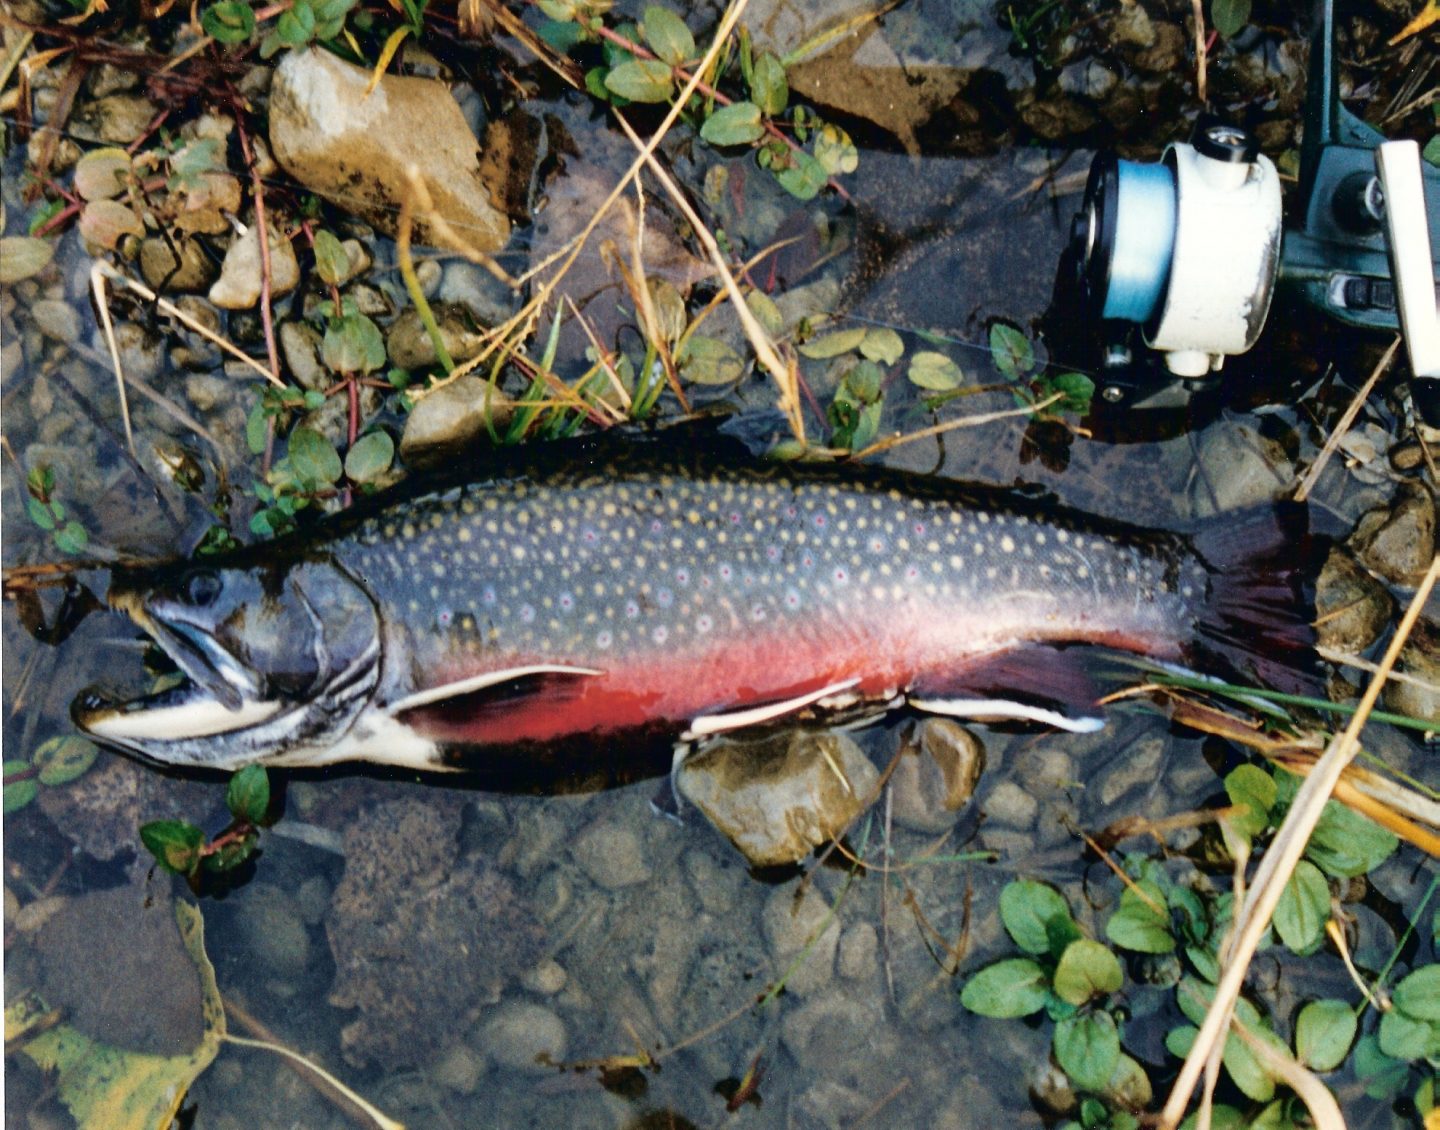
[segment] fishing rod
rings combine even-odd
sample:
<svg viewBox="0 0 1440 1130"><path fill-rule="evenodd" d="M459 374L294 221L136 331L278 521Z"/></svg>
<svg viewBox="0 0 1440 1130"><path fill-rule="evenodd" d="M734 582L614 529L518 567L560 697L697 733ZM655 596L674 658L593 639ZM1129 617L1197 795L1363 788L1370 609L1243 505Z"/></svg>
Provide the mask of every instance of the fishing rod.
<svg viewBox="0 0 1440 1130"><path fill-rule="evenodd" d="M1440 428L1440 316L1435 302L1440 268L1440 169L1423 161L1414 141L1390 141L1345 108L1340 99L1335 53L1334 0L1317 0L1310 48L1297 207L1290 226L1283 225L1279 175L1250 132L1212 117L1201 117L1189 142L1172 142L1157 163L1131 162L1103 152L1095 158L1067 252L1070 285L1098 339L1099 395L1110 404L1137 402L1176 380L1195 388L1218 372L1227 357L1247 352L1259 339L1275 294L1286 291L1333 321L1363 330L1401 332L1410 362L1412 403L1419 421Z"/></svg>

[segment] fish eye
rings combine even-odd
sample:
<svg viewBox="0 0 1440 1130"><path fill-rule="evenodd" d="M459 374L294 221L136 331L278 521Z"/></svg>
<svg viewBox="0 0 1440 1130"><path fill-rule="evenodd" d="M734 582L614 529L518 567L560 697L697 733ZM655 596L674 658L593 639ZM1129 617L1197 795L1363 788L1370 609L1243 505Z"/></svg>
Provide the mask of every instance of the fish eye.
<svg viewBox="0 0 1440 1130"><path fill-rule="evenodd" d="M198 570L190 574L185 581L185 591L187 599L191 605L201 608L209 607L219 598L223 585L219 575L210 570Z"/></svg>

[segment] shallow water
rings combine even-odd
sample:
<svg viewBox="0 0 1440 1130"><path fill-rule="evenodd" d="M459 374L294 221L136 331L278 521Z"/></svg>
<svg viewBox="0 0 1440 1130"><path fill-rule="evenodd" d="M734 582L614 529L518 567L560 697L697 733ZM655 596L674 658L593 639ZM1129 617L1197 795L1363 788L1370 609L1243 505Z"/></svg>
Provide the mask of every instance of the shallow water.
<svg viewBox="0 0 1440 1130"><path fill-rule="evenodd" d="M758 875L694 812L678 823L651 810L660 780L614 785L589 771L511 793L360 770L293 774L284 785L285 815L240 885L200 902L221 993L281 1041L314 1057L406 1125L632 1127L738 1124L793 1127L1038 1125L1059 1120L1031 1095L1046 1074L1050 1025L980 1019L959 1006L962 976L1013 950L996 916L999 890L1017 875L1047 880L1064 892L1081 926L1098 936L1120 888L1078 838L1124 817L1164 818L1218 799L1236 750L1177 728L1145 706L1117 707L1099 735L978 731L988 763L975 800L944 836L903 827L886 794L824 861L797 874ZM841 304L841 323L902 329L908 347L947 350L974 384L999 381L985 341L995 318L1028 330L1054 365L1070 368L1064 327L1043 321L1089 153L1004 132L979 140L933 117L917 158L894 138L873 137L848 185L857 205L817 204L806 215L827 220L835 254L790 288L809 287L816 312ZM41 292L78 308L84 321L78 347L30 346L4 380L6 566L57 555L25 514L22 466L55 466L60 496L90 530L91 552L152 556L184 550L205 526L220 471L244 486L255 471L240 434L253 390L238 382L200 407L195 378L164 364L150 383L205 427L214 444L165 409L131 396L140 462L126 454L114 390L86 296L86 260L69 233L49 274L5 299L22 335ZM949 476L1042 483L1069 503L1132 521L1177 525L1227 485L1196 453L1221 432L1271 444L1296 464L1314 456L1320 401L1251 413L1239 374L1312 373L1332 356L1349 384L1362 378L1352 340L1330 335L1293 348L1297 313L1257 360L1233 366L1222 408L1203 397L1151 419L1092 420L1093 433L1013 419L894 449L888 461ZM150 867L135 826L145 819L185 817L213 832L223 825L223 784L157 772L106 753L78 784L53 790L5 822L8 986L42 970L80 996L160 975L119 930L83 955L46 949L10 922L10 893L23 905L134 883L136 902L185 890ZM3 619L6 758L68 731L67 705L80 688L139 665L140 647L120 619L93 615L58 648L33 642L8 604ZM190 1092L198 1127L350 1125L346 1116L273 1054L228 1046ZM1436 873L1434 863L1405 847L1347 898L1357 964L1378 969ZM1033 68L1015 62L989 15L925 4L896 18L894 41L909 48L953 17L953 51L984 54L1007 89L1034 82ZM713 215L754 253L797 207L741 157ZM1333 953L1299 962L1275 949L1258 977L1283 1032L1301 999L1354 995ZM1171 994L1134 989L1125 1043L1162 1091L1177 1066L1162 1040L1178 1019ZM31 1064L8 1060L7 1125L63 1125L65 1117ZM1317 495L1318 507L1346 525L1389 489L1336 466ZM1335 1077L1352 1127L1407 1124L1343 1073ZM560 104L552 108L609 168L625 151L599 119ZM885 429L915 430L934 421L902 378L888 387ZM725 395L761 432L773 431L772 389L756 378ZM855 734L879 767L887 764L915 721L901 716ZM1424 779L1419 745L1393 731L1372 727L1374 751ZM175 488L155 452L194 456L208 483L198 497ZM25 226L17 156L5 164L9 235ZM940 416L1014 406L1005 390L943 407ZM727 1114L726 1101L749 1071L759 1076L754 1098ZM822 399L836 382L823 362L805 369ZM120 300L125 318L149 326L150 312ZM255 343L255 327L232 318L230 331ZM1154 129L1148 121L1128 142L1144 148ZM1302 967L1276 991L1281 965Z"/></svg>

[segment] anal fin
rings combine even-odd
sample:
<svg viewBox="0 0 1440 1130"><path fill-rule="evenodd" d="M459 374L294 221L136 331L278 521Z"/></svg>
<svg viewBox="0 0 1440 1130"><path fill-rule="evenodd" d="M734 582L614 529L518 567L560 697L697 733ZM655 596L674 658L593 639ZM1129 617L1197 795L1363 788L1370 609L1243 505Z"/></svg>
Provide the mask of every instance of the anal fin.
<svg viewBox="0 0 1440 1130"><path fill-rule="evenodd" d="M1027 722L1084 734L1104 728L1104 716L1097 702L1099 695L1087 662L1099 649L1026 645L978 658L956 670L918 677L907 690L907 702L917 710L980 721L995 720Z"/></svg>

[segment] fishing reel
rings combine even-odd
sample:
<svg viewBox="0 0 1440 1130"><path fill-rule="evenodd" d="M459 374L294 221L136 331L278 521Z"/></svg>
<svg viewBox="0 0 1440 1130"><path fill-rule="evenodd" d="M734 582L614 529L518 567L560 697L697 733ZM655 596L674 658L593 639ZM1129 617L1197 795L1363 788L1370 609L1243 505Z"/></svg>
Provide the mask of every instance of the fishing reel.
<svg viewBox="0 0 1440 1130"><path fill-rule="evenodd" d="M1260 336L1277 290L1291 290L1309 305L1346 326L1403 332L1413 376L1411 397L1422 420L1440 427L1440 318L1436 304L1436 277L1440 272L1440 170L1422 162L1415 142L1391 142L1346 110L1339 100L1334 54L1333 0L1319 0L1312 38L1296 224L1284 226L1279 174L1248 131L1210 118L1200 120L1189 143L1171 143L1157 163L1132 162L1101 153L1092 166L1082 208L1072 224L1070 256L1085 317L1101 323L1101 396L1110 403L1123 403L1154 391L1157 379L1136 356L1135 337L1160 357L1169 376L1193 382L1218 371L1227 357L1247 352Z"/></svg>

